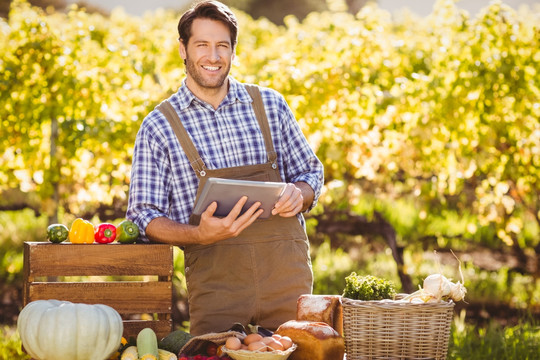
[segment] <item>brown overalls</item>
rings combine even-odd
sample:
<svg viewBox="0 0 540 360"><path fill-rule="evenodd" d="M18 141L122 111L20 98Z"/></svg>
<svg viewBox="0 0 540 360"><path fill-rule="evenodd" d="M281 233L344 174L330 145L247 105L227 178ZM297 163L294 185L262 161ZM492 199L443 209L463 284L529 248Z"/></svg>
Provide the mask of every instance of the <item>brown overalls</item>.
<svg viewBox="0 0 540 360"><path fill-rule="evenodd" d="M236 322L243 324L256 324L273 330L286 321L295 319L297 299L302 294L312 293L313 277L307 235L296 217L286 218L272 215L270 219L258 219L238 236L210 245L192 245L184 247L185 271L187 282L190 318L190 333L196 335L227 330ZM200 181L197 193L197 199L208 177L282 182L276 161L277 156L274 150L270 129L258 87L245 85L254 101L253 107L263 135L268 158L268 163L211 170L206 167L175 111L166 100L157 107L166 117L178 137L180 143ZM190 224L197 225L200 219L192 214Z"/></svg>

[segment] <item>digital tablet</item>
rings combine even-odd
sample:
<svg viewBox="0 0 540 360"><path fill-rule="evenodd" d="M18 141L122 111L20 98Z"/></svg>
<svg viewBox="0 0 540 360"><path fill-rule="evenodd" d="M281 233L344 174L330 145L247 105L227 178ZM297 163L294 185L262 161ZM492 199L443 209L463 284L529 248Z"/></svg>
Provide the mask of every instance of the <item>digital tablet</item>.
<svg viewBox="0 0 540 360"><path fill-rule="evenodd" d="M210 204L215 201L217 202L217 208L213 216L222 217L227 216L230 211L243 195L248 197L246 204L242 209L241 213L243 213L256 202L261 202L261 207L264 211L259 218L268 218L271 214L272 209L284 190L287 183L228 179L218 178L208 178L194 207L193 214L198 215L205 211Z"/></svg>

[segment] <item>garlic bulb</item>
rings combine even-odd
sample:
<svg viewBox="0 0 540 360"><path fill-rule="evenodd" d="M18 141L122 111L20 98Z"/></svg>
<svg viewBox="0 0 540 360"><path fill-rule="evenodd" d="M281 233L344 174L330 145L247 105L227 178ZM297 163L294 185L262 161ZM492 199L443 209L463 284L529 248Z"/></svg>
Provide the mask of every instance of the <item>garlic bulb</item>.
<svg viewBox="0 0 540 360"><path fill-rule="evenodd" d="M455 301L459 301L463 300L467 292L466 288L465 287L461 282L456 282L458 283L450 283L451 290L449 295L451 299Z"/></svg>
<svg viewBox="0 0 540 360"><path fill-rule="evenodd" d="M449 296L451 292L452 288L452 283L444 276L440 274L432 274L425 278L423 285L424 292L428 293L435 297L436 299L440 299L445 296Z"/></svg>

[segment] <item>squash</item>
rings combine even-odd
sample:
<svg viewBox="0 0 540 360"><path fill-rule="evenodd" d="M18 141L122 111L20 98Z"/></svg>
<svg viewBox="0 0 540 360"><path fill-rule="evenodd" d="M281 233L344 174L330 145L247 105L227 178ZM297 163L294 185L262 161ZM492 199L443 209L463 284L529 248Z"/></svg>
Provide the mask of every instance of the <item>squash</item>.
<svg viewBox="0 0 540 360"><path fill-rule="evenodd" d="M51 300L38 300L29 303L21 310L17 323L17 327L24 349L32 358L42 360L104 360L116 352L121 343L123 328L122 318L117 311L106 305L75 304L67 301Z"/></svg>
<svg viewBox="0 0 540 360"><path fill-rule="evenodd" d="M154 331L150 328L143 328L138 334L136 342L137 342L137 347L139 358L141 360L159 360L158 343L157 337Z"/></svg>

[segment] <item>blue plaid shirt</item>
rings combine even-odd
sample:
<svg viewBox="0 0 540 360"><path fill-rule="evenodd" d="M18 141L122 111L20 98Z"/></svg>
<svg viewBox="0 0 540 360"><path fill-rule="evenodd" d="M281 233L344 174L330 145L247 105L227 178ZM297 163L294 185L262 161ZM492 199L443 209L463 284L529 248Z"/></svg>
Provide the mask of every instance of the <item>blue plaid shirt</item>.
<svg viewBox="0 0 540 360"><path fill-rule="evenodd" d="M199 182L173 130L163 114L157 110L153 110L143 121L136 138L133 157L127 217L139 226L142 239L146 242L145 230L150 221L155 218L164 216L180 223L187 224L191 214ZM177 92L168 99L176 111L208 169L216 169L239 166L266 163L268 159L262 134L251 105L252 100L244 86L233 78L229 76L229 91L217 110L194 96L184 83ZM323 166L310 147L283 96L271 89L260 88L271 131L281 176L283 181L290 183L301 181L308 183L315 192L314 206L320 194L323 181ZM299 220L304 225L303 216L299 214Z"/></svg>

